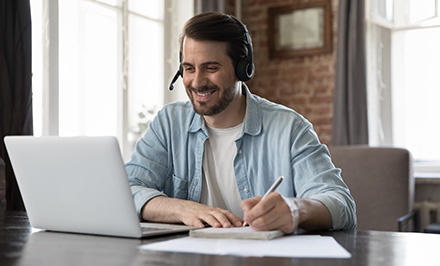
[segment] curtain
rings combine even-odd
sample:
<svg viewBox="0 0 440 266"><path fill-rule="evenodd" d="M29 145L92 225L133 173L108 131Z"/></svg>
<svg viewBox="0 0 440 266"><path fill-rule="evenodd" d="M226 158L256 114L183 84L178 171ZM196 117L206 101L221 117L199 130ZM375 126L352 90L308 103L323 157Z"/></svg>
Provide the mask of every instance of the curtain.
<svg viewBox="0 0 440 266"><path fill-rule="evenodd" d="M6 163L5 175L6 197L7 209L14 210L25 210L13 171L4 144L3 138L8 135L31 135L33 132L32 109L31 56L31 24L30 5L29 0L2 0L0 3L0 139L0 156Z"/></svg>
<svg viewBox="0 0 440 266"><path fill-rule="evenodd" d="M368 144L368 127L367 104L366 65L365 30L365 0L339 0L338 17L338 31L337 52L335 72L334 111L332 125L332 139L331 143L334 145L345 145Z"/></svg>

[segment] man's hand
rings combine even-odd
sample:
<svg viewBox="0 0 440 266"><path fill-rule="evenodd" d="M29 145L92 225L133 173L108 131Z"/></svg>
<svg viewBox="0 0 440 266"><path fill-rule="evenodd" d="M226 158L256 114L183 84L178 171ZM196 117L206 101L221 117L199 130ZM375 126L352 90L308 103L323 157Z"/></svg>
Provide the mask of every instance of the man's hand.
<svg viewBox="0 0 440 266"><path fill-rule="evenodd" d="M197 227L203 227L207 224L213 227L223 227L228 228L232 226L239 227L242 225L242 219L236 216L231 212L227 210L207 206L196 202L160 196L152 199L142 208L142 215L143 219L154 222L184 223L185 225Z"/></svg>
<svg viewBox="0 0 440 266"><path fill-rule="evenodd" d="M299 217L299 211L295 204L293 213L287 204L279 193L274 192L270 193L263 201L261 196L242 201L241 205L244 215L244 219L253 229L261 231L276 230L280 230L288 234L293 232L298 225Z"/></svg>
<svg viewBox="0 0 440 266"><path fill-rule="evenodd" d="M299 226L307 230L314 230L327 229L331 228L332 224L331 216L326 206L317 200L300 198L286 198L282 196L277 192L272 192L262 202L260 197L256 197L242 201L241 205L244 215L244 220L253 228L260 231L267 230L280 230L286 234L290 234Z"/></svg>

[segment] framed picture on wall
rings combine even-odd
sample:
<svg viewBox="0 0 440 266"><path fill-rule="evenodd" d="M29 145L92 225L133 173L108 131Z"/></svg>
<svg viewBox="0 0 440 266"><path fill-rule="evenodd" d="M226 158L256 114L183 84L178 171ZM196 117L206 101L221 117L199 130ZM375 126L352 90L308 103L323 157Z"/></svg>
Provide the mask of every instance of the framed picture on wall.
<svg viewBox="0 0 440 266"><path fill-rule="evenodd" d="M323 0L315 2L295 4L295 5L273 7L268 9L269 27L269 49L271 58L284 58L298 56L314 55L324 53L330 53L333 51L332 38L331 4L330 0Z"/></svg>

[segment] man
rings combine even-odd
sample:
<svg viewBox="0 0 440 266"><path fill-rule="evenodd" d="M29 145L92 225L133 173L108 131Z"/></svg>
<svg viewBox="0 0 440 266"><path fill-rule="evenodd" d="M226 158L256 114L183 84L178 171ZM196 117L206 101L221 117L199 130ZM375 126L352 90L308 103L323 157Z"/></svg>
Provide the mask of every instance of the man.
<svg viewBox="0 0 440 266"><path fill-rule="evenodd" d="M253 76L252 47L246 27L234 17L214 12L207 12L195 16L186 23L180 41L181 65L173 83L180 74L190 102L182 103L173 103L164 107L150 125L144 136L138 142L134 152L126 167L137 210L141 219L158 222L183 223L187 225L203 227L207 224L214 227L240 226L245 222L258 231L278 229L291 234L298 226L307 230L332 229L351 229L356 226L355 203L340 176L340 170L333 166L326 146L321 144L310 123L293 110L270 102L252 94L244 83ZM280 175L285 177L280 186L262 201L261 197Z"/></svg>

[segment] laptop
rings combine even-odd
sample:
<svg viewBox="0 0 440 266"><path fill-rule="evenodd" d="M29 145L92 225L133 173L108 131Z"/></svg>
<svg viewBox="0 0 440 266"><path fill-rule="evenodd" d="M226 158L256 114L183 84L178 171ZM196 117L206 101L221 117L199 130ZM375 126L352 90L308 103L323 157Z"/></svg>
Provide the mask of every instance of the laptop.
<svg viewBox="0 0 440 266"><path fill-rule="evenodd" d="M7 136L4 140L27 212L31 226L36 228L53 231L114 236L137 238L167 234L185 232L195 228L183 225L155 223L141 223L136 212L118 142L115 137L59 137Z"/></svg>

